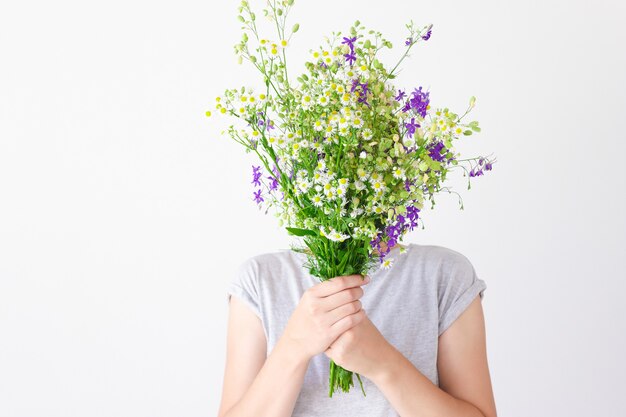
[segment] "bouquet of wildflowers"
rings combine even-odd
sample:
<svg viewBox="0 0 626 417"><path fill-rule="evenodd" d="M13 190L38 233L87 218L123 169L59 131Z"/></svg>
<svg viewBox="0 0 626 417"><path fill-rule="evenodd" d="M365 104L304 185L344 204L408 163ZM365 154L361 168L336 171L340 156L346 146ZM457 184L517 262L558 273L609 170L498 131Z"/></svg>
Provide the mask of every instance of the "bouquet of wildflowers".
<svg viewBox="0 0 626 417"><path fill-rule="evenodd" d="M460 167L473 178L491 170L495 160L484 157L461 159L454 149L454 141L480 131L478 122L462 120L475 105L475 97L470 98L468 107L461 117L446 107L431 108L430 93L419 87L410 91L397 88L391 83L400 64L416 44L427 41L432 34L432 24L418 29L412 22L406 25L408 36L403 41L404 52L391 71L377 58L379 50L393 47L378 31L366 30L358 20L350 28L348 33L334 32L324 45L310 51L310 59L304 64L307 71L294 79L288 75L286 53L293 35L299 28L298 23L287 29L286 19L294 0L268 0L262 14L275 31L273 37L265 37L259 30L261 23L247 1L243 0L238 9L243 31L242 40L234 46L240 62L247 60L262 73L264 88L258 91L251 88L229 89L215 100L217 113L234 117L236 122L225 131L234 140L258 156L259 164L252 167L253 200L267 211L272 207L279 222L289 233L300 237L304 246L292 248L307 254L307 269L322 281L341 275L365 274L378 265L382 268L391 268L394 260L386 256L392 247L417 226L420 212L427 198L434 208L434 195L442 190L451 191L443 185L449 170ZM346 393L353 385L353 373L330 361L329 396L339 389Z"/></svg>

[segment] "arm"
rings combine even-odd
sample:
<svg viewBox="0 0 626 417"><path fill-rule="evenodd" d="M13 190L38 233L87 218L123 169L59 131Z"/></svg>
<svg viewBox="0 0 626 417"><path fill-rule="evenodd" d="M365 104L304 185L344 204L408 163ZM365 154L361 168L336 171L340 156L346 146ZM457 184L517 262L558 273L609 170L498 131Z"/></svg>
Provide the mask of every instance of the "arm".
<svg viewBox="0 0 626 417"><path fill-rule="evenodd" d="M280 339L266 360L266 339L260 319L239 300L235 297L231 297L228 327L226 367L224 377L221 406L218 417L227 417L261 415L282 416L290 416L301 387L309 361L303 357L284 339ZM289 380L289 384L281 384L281 390L274 390L274 385L276 380Z"/></svg>
<svg viewBox="0 0 626 417"><path fill-rule="evenodd" d="M438 359L439 383L440 387L436 386L396 349L386 341L369 319L364 320L361 324L343 334L326 353L340 365L366 376L376 384L397 412L404 417L497 417L487 362L484 319L480 299L477 297L456 321L439 337Z"/></svg>
<svg viewBox="0 0 626 417"><path fill-rule="evenodd" d="M266 339L260 319L244 304L231 296L228 329L226 363L221 404L219 417L258 416L286 417L291 415L298 397L310 359L323 351L342 333L357 325L365 317L359 299L363 294L361 286L370 282L357 275L335 278L315 285L307 290L290 318L285 330L270 355L266 357ZM277 380L280 384L277 390Z"/></svg>

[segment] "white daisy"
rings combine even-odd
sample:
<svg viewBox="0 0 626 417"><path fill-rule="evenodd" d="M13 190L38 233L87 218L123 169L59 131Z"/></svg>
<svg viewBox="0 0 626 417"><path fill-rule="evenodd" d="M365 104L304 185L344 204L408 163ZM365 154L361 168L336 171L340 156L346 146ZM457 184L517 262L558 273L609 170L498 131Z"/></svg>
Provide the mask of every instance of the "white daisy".
<svg viewBox="0 0 626 417"><path fill-rule="evenodd" d="M327 237L329 240L334 241L341 242L349 238L349 236L341 233L337 231L330 227L327 231L325 227L320 227L320 234L323 236Z"/></svg>
<svg viewBox="0 0 626 417"><path fill-rule="evenodd" d="M401 179L405 180L406 178L404 170L401 168L395 167L393 171L393 177L396 179Z"/></svg>
<svg viewBox="0 0 626 417"><path fill-rule="evenodd" d="M367 128L363 130L361 134L364 140L369 141L373 136L371 129Z"/></svg>
<svg viewBox="0 0 626 417"><path fill-rule="evenodd" d="M393 258L389 258L391 259L386 259L381 263L380 268L386 270L390 269L392 267L394 260Z"/></svg>
<svg viewBox="0 0 626 417"><path fill-rule="evenodd" d="M317 194L313 196L311 200L313 205L316 207L321 207L323 204L323 200L321 195Z"/></svg>

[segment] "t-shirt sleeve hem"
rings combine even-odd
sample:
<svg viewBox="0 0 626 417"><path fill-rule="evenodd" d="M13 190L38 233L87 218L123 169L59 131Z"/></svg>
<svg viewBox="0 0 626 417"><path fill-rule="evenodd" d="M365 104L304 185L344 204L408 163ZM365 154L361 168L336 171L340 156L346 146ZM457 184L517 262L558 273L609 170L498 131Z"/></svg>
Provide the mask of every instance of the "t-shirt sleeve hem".
<svg viewBox="0 0 626 417"><path fill-rule="evenodd" d="M453 322L462 314L475 298L478 294L483 300L484 296L484 292L486 288L486 283L480 279L476 279L472 285L464 292L448 310L445 315L441 320L439 324L439 336L450 327Z"/></svg>
<svg viewBox="0 0 626 417"><path fill-rule="evenodd" d="M232 282L227 286L226 293L226 299L229 303L231 295L233 295L245 304L255 315L261 319L261 313L259 308L257 304L245 290L242 287Z"/></svg>

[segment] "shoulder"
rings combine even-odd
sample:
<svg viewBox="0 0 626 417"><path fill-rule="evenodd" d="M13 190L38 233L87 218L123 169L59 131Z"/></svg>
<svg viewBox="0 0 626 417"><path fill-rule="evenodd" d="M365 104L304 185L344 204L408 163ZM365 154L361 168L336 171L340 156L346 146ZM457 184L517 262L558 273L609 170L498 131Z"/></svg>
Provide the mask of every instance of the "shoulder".
<svg viewBox="0 0 626 417"><path fill-rule="evenodd" d="M282 279L286 276L285 272L292 271L302 268L302 259L294 252L288 249L282 249L280 250L270 251L250 256L239 263L236 274L234 278L235 281L247 281L256 287L261 281L265 285L270 284L270 281L274 281Z"/></svg>
<svg viewBox="0 0 626 417"><path fill-rule="evenodd" d="M422 270L425 276L436 281L436 285L437 291L440 297L446 294L456 294L473 285L479 280L481 284L485 284L477 276L475 268L469 258L464 254L459 251L446 246L434 245L423 245L411 244L411 262Z"/></svg>
<svg viewBox="0 0 626 417"><path fill-rule="evenodd" d="M296 256L293 252L287 249L283 249L257 254L249 257L240 262L237 269L241 272L250 272L258 275L276 268L280 268L292 264L297 261Z"/></svg>
<svg viewBox="0 0 626 417"><path fill-rule="evenodd" d="M460 272L472 270L473 266L467 256L460 252L452 248L438 245L422 245L410 243L410 252L412 261L423 264L426 268L440 270L441 272L448 273Z"/></svg>

